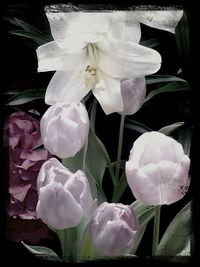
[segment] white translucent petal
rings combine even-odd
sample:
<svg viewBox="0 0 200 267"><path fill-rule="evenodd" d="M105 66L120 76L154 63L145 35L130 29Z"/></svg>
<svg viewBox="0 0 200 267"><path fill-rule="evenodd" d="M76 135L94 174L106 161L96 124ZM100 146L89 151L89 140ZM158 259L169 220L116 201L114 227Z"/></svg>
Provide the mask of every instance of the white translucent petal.
<svg viewBox="0 0 200 267"><path fill-rule="evenodd" d="M114 112L119 112L123 110L123 101L121 93L120 82L120 80L118 79L113 78L109 76L103 72L99 70L98 73L99 82L92 91L93 91L94 96L96 97L100 104L102 108L107 115Z"/></svg>
<svg viewBox="0 0 200 267"><path fill-rule="evenodd" d="M134 17L134 19L136 19L140 22L148 26L159 29L171 32L171 33L175 33L175 29L178 23L181 19L183 15L183 10L156 10L154 11L139 11L135 12Z"/></svg>
<svg viewBox="0 0 200 267"><path fill-rule="evenodd" d="M81 62L77 68L75 70L71 71L60 70L55 73L48 86L46 92L45 98L45 102L50 105L52 105L59 102L79 102L91 89L90 84L87 83L85 70L87 66L88 64L89 66L89 61L85 61Z"/></svg>
<svg viewBox="0 0 200 267"><path fill-rule="evenodd" d="M105 40L97 44L99 56L99 60L98 65L102 71L113 77L118 78L133 78L145 76L154 73L158 71L161 65L161 58L160 54L156 51L152 49L142 46L137 43L114 39L110 40Z"/></svg>
<svg viewBox="0 0 200 267"><path fill-rule="evenodd" d="M47 13L47 15L50 25L52 35L54 39L59 45L60 47L65 48L69 51L77 51L85 46L83 44L88 42L87 36L91 36L88 38L94 42L99 41L99 35L104 34L108 30L109 24L109 13L97 12L59 12L57 13Z"/></svg>
<svg viewBox="0 0 200 267"><path fill-rule="evenodd" d="M134 13L130 11L115 11L114 13L113 11L113 16L110 24L110 28L107 34L108 36L112 35L115 38L124 40L128 41L139 42L141 37L141 31L140 24L136 19L135 21L132 15Z"/></svg>

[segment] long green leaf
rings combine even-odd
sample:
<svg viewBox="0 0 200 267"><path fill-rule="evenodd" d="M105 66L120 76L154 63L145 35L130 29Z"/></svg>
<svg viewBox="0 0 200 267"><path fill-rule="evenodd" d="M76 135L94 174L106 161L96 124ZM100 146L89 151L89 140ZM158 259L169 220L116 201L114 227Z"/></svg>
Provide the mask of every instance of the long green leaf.
<svg viewBox="0 0 200 267"><path fill-rule="evenodd" d="M183 122L179 122L172 124L164 127L159 130L158 131L166 135L168 135L172 132L179 128L180 127L185 123Z"/></svg>
<svg viewBox="0 0 200 267"><path fill-rule="evenodd" d="M13 31L8 31L12 34L17 35L23 37L29 38L32 39L40 45L47 43L48 41L47 39L43 37L38 35L39 34L27 32L22 30L11 30Z"/></svg>
<svg viewBox="0 0 200 267"><path fill-rule="evenodd" d="M160 40L156 38L152 38L152 39L145 40L140 42L141 45L151 48L153 48L161 44L161 41Z"/></svg>
<svg viewBox="0 0 200 267"><path fill-rule="evenodd" d="M21 27L24 31L32 33L33 32L40 34L38 35L42 35L44 34L37 29L28 23L19 19L18 19L14 17L14 19L7 19L8 21L14 25Z"/></svg>
<svg viewBox="0 0 200 267"><path fill-rule="evenodd" d="M182 69L188 71L189 66L190 54L190 36L188 23L186 13L184 12L183 16L178 25L176 28L176 32L175 35L178 52L181 62L182 66L181 67Z"/></svg>
<svg viewBox="0 0 200 267"><path fill-rule="evenodd" d="M155 213L155 207L153 206L148 206L136 200L131 206L138 218L139 222L139 228L138 232L134 241L133 247L131 250L132 253L135 254L138 247L141 241L146 229L147 224L148 224L153 217Z"/></svg>
<svg viewBox="0 0 200 267"><path fill-rule="evenodd" d="M16 94L8 99L8 105L10 105L11 106L24 104L29 102L40 98L44 98L45 92L45 90L43 89L29 89L31 90L27 90L20 92L16 92Z"/></svg>
<svg viewBox="0 0 200 267"><path fill-rule="evenodd" d="M125 191L127 187L128 186L127 181L125 174L125 172L123 172L123 173L116 185L113 193L112 202L119 202L120 199Z"/></svg>
<svg viewBox="0 0 200 267"><path fill-rule="evenodd" d="M169 75L152 75L150 76L146 76L146 84L150 84L164 82L183 82L187 83L187 81L178 77L173 76Z"/></svg>
<svg viewBox="0 0 200 267"><path fill-rule="evenodd" d="M95 136L95 135L91 128L90 130L88 140L88 147L86 155L86 166L96 181L101 185L106 166L106 160L105 155L102 150L97 141L97 139Z"/></svg>
<svg viewBox="0 0 200 267"><path fill-rule="evenodd" d="M46 259L44 260L57 261L63 261L60 258L55 252L50 249L46 247L40 246L32 246L25 244L23 241L21 242L25 248L35 256L39 258Z"/></svg>
<svg viewBox="0 0 200 267"><path fill-rule="evenodd" d="M152 91L148 94L144 102L146 102L158 94L170 92L184 91L188 91L189 89L189 87L187 83L179 82L173 82L171 83L170 83L166 85Z"/></svg>
<svg viewBox="0 0 200 267"><path fill-rule="evenodd" d="M126 119L124 126L129 129L142 133L142 134L146 132L152 131L152 129L151 129L145 125L141 123L131 119Z"/></svg>
<svg viewBox="0 0 200 267"><path fill-rule="evenodd" d="M191 200L175 217L169 225L160 241L156 254L158 256L175 256L179 254L186 246L191 236Z"/></svg>
<svg viewBox="0 0 200 267"><path fill-rule="evenodd" d="M190 154L190 150L191 146L192 138L193 129L189 127L184 127L179 129L178 137L178 141L183 145L184 152L189 156Z"/></svg>

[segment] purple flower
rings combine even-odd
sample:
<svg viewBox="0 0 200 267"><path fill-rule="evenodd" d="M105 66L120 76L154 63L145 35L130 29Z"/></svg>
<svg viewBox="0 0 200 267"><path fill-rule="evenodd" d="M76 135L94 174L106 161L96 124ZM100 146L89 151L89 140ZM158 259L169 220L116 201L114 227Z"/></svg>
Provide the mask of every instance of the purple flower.
<svg viewBox="0 0 200 267"><path fill-rule="evenodd" d="M138 220L132 209L128 206L120 203L114 204L116 203L111 203L103 202L97 209L90 223L90 231L93 242L96 248L102 255L109 256L119 256L124 254L128 252L133 245L134 240L137 232L139 228Z"/></svg>
<svg viewBox="0 0 200 267"><path fill-rule="evenodd" d="M11 221L15 224L17 218L19 219L25 219L25 221L37 219L36 212L36 207L38 199L38 195L36 185L37 176L41 166L50 156L49 152L47 150L38 148L42 145L40 130L40 121L32 116L21 111L10 114L5 125L5 136L7 139L7 144L9 152L9 191L8 215ZM48 227L44 225L43 228Z"/></svg>
<svg viewBox="0 0 200 267"><path fill-rule="evenodd" d="M79 224L84 217L86 218L89 216L92 206L92 198L90 190L89 183L84 173L80 169L75 173L71 172L66 168L55 158L51 158L43 164L40 170L37 181L37 185L39 197L38 203L36 208L38 217L42 219L45 223L57 229L63 229L75 226Z"/></svg>
<svg viewBox="0 0 200 267"><path fill-rule="evenodd" d="M139 78L131 79L126 79L121 82L121 90L123 101L123 107L124 105L123 112L120 113L126 115L131 115L137 112L142 106L144 102L146 94L146 89L145 78L143 77Z"/></svg>
<svg viewBox="0 0 200 267"><path fill-rule="evenodd" d="M126 176L129 185L135 198L147 205L156 205L171 204L183 198L188 188L190 181L189 176L190 160L188 156L184 153L182 145L172 138L165 135L159 132L151 131L153 132L144 133L134 142L133 147L130 153L129 159L126 163Z"/></svg>
<svg viewBox="0 0 200 267"><path fill-rule="evenodd" d="M72 157L78 152L79 152L84 145L88 136L89 128L89 119L87 111L85 107L82 103L59 103L52 106L46 111L41 120L41 134L43 143L45 147L50 153L59 157L60 158L65 158Z"/></svg>

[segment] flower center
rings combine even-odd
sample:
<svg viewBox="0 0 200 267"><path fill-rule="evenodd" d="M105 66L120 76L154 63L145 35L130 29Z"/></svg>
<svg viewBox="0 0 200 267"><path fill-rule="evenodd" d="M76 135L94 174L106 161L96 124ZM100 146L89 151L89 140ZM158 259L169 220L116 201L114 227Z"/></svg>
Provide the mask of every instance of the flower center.
<svg viewBox="0 0 200 267"><path fill-rule="evenodd" d="M87 50L88 54L91 64L86 67L84 71L85 71L85 76L84 74L85 82L87 87L92 89L97 83L98 81L97 74L96 76L97 68L97 50L95 44L91 43L89 45L88 43Z"/></svg>

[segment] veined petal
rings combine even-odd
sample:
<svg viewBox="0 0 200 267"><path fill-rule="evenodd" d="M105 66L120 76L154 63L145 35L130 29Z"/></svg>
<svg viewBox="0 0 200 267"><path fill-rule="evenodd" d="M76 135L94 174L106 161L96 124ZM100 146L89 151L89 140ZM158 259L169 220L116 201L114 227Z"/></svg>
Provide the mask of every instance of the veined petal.
<svg viewBox="0 0 200 267"><path fill-rule="evenodd" d="M178 23L181 19L183 15L183 10L158 10L154 11L135 11L134 15L134 19L135 19L144 24L151 27L163 30L168 31L172 33L175 33L175 29Z"/></svg>
<svg viewBox="0 0 200 267"><path fill-rule="evenodd" d="M84 60L84 59L86 55L86 51L87 50L83 49L76 53L68 54L65 50L60 48L55 41L53 41L48 43L41 46L36 50L38 59L38 72L49 71L54 71L62 69L71 70L72 70L77 67L80 62L80 61Z"/></svg>
<svg viewBox="0 0 200 267"><path fill-rule="evenodd" d="M100 104L102 108L107 115L114 112L121 112L123 109L123 101L121 93L120 82L120 80L109 76L103 72L99 70L98 69L98 74L99 82L92 91L93 91L94 96L96 97Z"/></svg>
<svg viewBox="0 0 200 267"><path fill-rule="evenodd" d="M131 11L115 11L114 13L113 11L113 15L110 25L111 23L111 26L109 31L107 34L108 36L112 35L114 38L128 41L139 42L141 37L141 29L140 24L136 19L135 21L132 15L133 12Z"/></svg>
<svg viewBox="0 0 200 267"><path fill-rule="evenodd" d="M46 14L49 21L52 35L54 39L59 45L59 46L68 50L68 52L73 51L77 51L85 46L87 42L87 36L89 36L89 40L93 40L93 42L99 41L99 35L104 34L108 30L109 24L109 13L95 12L62 12L52 13L50 12Z"/></svg>
<svg viewBox="0 0 200 267"><path fill-rule="evenodd" d="M49 84L46 91L45 99L45 103L49 105L52 105L59 102L78 102L92 89L87 82L86 78L86 74L85 70L90 61L87 60L81 63L80 63L78 67L74 70L70 71L62 70L57 71L54 75Z"/></svg>
<svg viewBox="0 0 200 267"><path fill-rule="evenodd" d="M110 40L103 39L105 40L97 44L99 55L99 60L98 64L99 68L109 75L116 78L133 78L145 76L154 73L158 71L161 65L161 58L160 54L156 51L133 42L127 41L118 40L114 39L109 41Z"/></svg>

